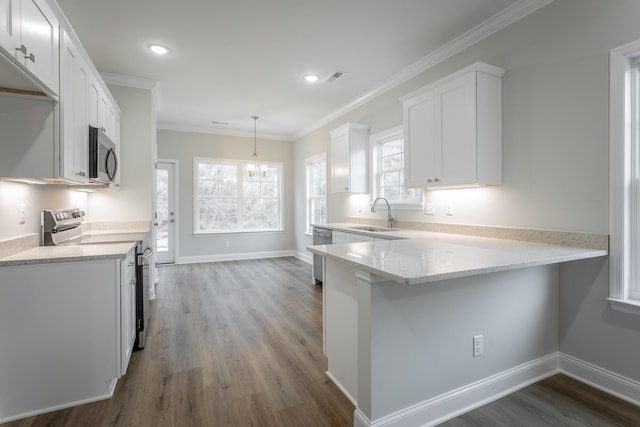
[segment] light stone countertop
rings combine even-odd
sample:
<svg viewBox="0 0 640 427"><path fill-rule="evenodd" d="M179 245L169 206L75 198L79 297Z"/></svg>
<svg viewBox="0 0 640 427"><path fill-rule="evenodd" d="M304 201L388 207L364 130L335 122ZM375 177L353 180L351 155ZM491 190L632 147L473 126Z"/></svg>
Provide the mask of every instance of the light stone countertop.
<svg viewBox="0 0 640 427"><path fill-rule="evenodd" d="M30 239L29 246L10 254L0 259L0 267L7 266L65 262L110 259L124 259L130 250L136 245L137 241L143 240L150 231L150 224L139 222L130 227L128 223L109 223L105 226L95 228L87 226L82 235L84 244L76 244L57 246L38 246L38 237L34 234L34 239Z"/></svg>
<svg viewBox="0 0 640 427"><path fill-rule="evenodd" d="M109 243L78 245L54 246L40 246L0 259L0 267L8 266L38 264L107 259L124 259L131 249L137 244L134 240L130 242Z"/></svg>
<svg viewBox="0 0 640 427"><path fill-rule="evenodd" d="M481 237L413 230L403 230L379 233L373 232L357 232L348 228L358 225L350 223L333 223L322 227L334 230L352 232L385 239L387 235L395 234L395 240L377 240L373 242L365 242L308 246L309 251L344 263L358 269L401 283L410 285L475 275L605 256L609 255L605 249L593 249Z"/></svg>

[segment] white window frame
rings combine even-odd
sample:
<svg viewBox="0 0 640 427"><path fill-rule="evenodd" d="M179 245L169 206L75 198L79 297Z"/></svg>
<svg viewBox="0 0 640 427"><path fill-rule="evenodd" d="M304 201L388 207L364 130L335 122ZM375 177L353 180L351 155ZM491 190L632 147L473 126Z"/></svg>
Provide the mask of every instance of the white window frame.
<svg viewBox="0 0 640 427"><path fill-rule="evenodd" d="M193 231L194 235L208 235L219 234L281 232L284 231L283 221L284 201L283 187L284 173L284 167L282 162L260 162L259 167L259 171L263 166L274 167L278 170L277 196L279 208L278 217L278 227L273 229L244 229L244 222L242 214L243 210L243 202L245 198L242 194L245 167L251 166L250 162L243 160L222 159L216 158L194 157L193 164ZM198 193L199 183L199 163L209 163L235 165L237 168L237 185L238 191L236 195L238 202L238 226L236 229L223 230L211 230L203 231L199 229L200 224L199 203L200 197Z"/></svg>
<svg viewBox="0 0 640 427"><path fill-rule="evenodd" d="M320 197L312 197L312 192L313 184L309 168L319 162L324 162L325 166L325 178L328 179L327 160L327 152L309 157L305 160L306 182L306 223L305 234L310 235L312 234L311 219L312 215L311 208L312 201ZM327 202L327 183L325 179L325 195L324 193L325 207ZM327 218L327 212L325 211L323 220L319 223L326 224Z"/></svg>
<svg viewBox="0 0 640 427"><path fill-rule="evenodd" d="M640 73L638 69L638 60L640 56L640 40L612 50L610 54L610 251L610 290L608 299L615 310L640 315L640 262L638 257L640 253L640 186L637 181L640 176Z"/></svg>
<svg viewBox="0 0 640 427"><path fill-rule="evenodd" d="M380 180L380 169L379 146L381 142L400 137L403 137L403 144L405 143L404 134L404 129L403 124L371 135L370 136L371 172L371 186L370 203L373 204L374 200L379 196ZM419 200L408 202L389 201L392 208L403 210L414 210L421 211L423 207L424 193L421 189L416 188L420 195Z"/></svg>

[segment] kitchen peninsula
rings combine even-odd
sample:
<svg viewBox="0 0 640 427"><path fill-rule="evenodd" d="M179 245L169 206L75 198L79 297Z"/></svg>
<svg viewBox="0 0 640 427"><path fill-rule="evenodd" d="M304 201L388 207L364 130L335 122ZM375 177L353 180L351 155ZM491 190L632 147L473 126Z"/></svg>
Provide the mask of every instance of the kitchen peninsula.
<svg viewBox="0 0 640 427"><path fill-rule="evenodd" d="M328 375L355 404L354 426L382 426L433 425L451 416L557 372L559 368L558 338L559 332L559 289L562 284L561 263L607 257L606 236L583 235L586 248L580 247L410 230L370 234L376 241L326 245L308 246L308 250L324 257L324 347L328 362ZM349 230L344 224L326 226L339 231Z"/></svg>

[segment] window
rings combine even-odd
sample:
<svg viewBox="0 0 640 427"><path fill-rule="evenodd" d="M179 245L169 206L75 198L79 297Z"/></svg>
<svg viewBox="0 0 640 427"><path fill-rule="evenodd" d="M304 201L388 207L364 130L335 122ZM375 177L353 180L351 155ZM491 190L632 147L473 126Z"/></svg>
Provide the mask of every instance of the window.
<svg viewBox="0 0 640 427"><path fill-rule="evenodd" d="M610 217L610 301L614 309L640 315L640 88L640 40L610 51L610 189L611 196Z"/></svg>
<svg viewBox="0 0 640 427"><path fill-rule="evenodd" d="M307 214L306 229L306 234L311 234L312 230L311 224L326 224L327 216L327 202L326 198L327 178L327 168L326 153L311 157L306 160L306 167L307 201L306 210Z"/></svg>
<svg viewBox="0 0 640 427"><path fill-rule="evenodd" d="M404 148L403 127L399 126L370 136L372 154L372 200L379 196L387 199L389 203L398 207L421 209L422 201L422 189L409 189L404 187Z"/></svg>
<svg viewBox="0 0 640 427"><path fill-rule="evenodd" d="M249 171L254 165L239 161L199 158L194 158L194 234L238 232L276 231L282 230L282 163L264 163L259 165L259 171L250 176Z"/></svg>

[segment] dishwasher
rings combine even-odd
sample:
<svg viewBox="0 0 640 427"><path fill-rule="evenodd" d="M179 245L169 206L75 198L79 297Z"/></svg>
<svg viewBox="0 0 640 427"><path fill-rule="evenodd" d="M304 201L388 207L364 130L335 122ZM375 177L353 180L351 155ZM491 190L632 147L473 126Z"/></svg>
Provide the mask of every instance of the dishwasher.
<svg viewBox="0 0 640 427"><path fill-rule="evenodd" d="M332 230L318 227L313 227L313 245L332 244ZM317 254L313 254L313 276L316 284L321 284L323 281L323 267L322 256Z"/></svg>

